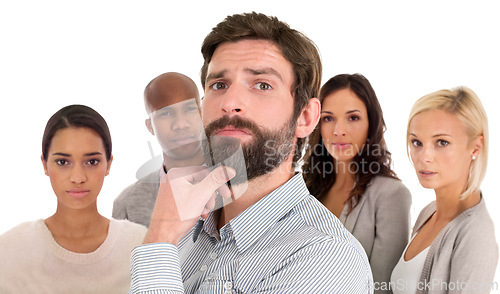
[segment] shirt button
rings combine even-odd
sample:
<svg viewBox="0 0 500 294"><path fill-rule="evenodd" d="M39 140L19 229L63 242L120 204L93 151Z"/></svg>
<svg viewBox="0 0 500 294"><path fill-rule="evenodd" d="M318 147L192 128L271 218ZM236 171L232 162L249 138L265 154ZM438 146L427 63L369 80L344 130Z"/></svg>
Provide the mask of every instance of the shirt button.
<svg viewBox="0 0 500 294"><path fill-rule="evenodd" d="M202 271L208 270L206 269L208 268L207 265L202 265L200 269Z"/></svg>
<svg viewBox="0 0 500 294"><path fill-rule="evenodd" d="M232 288L232 282L230 281L228 281L224 283L224 289L229 290L233 289ZM225 291L230 293L232 292L230 291Z"/></svg>
<svg viewBox="0 0 500 294"><path fill-rule="evenodd" d="M210 259L215 260L217 258L217 254L215 253L211 253L210 255Z"/></svg>
<svg viewBox="0 0 500 294"><path fill-rule="evenodd" d="M228 291L224 291L224 294L232 294L232 293L229 289Z"/></svg>

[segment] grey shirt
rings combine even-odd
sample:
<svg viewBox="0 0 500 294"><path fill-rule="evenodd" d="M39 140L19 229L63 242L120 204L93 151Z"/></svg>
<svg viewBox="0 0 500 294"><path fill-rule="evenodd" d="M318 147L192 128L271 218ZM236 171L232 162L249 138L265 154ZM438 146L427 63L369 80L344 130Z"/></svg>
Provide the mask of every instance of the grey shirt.
<svg viewBox="0 0 500 294"><path fill-rule="evenodd" d="M410 192L401 181L389 177L377 176L370 183L354 209L349 214L347 204L339 218L348 231L352 233L364 248L369 259L373 275L375 293L379 294L386 293L392 293L388 287L392 271L397 263L407 244L410 232L410 209L412 201Z"/></svg>
<svg viewBox="0 0 500 294"><path fill-rule="evenodd" d="M455 293L490 293L498 259L498 248L495 237L493 223L486 208L484 200L481 196L480 202L462 213L446 225L439 233L430 246L421 275L417 293L422 294L430 293L434 294ZM426 222L436 212L436 203L432 202L423 209L416 222L413 232L414 236Z"/></svg>
<svg viewBox="0 0 500 294"><path fill-rule="evenodd" d="M160 169L151 173L123 190L120 194L114 201L112 215L113 218L118 219L126 219L132 222L140 224L149 227L150 220L158 192L160 179L165 173L162 167Z"/></svg>

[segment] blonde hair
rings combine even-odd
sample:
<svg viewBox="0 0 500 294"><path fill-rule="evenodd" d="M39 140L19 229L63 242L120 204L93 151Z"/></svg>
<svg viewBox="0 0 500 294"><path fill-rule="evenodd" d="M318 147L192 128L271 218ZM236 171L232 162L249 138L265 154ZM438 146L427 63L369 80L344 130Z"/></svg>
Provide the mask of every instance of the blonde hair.
<svg viewBox="0 0 500 294"><path fill-rule="evenodd" d="M488 144L489 140L488 133L488 125L486 113L481 102L475 93L469 88L463 86L448 90L442 90L434 92L424 96L415 102L410 113L407 128L406 142L408 153L410 145L409 132L410 123L415 116L420 113L431 110L442 110L454 115L464 124L470 144L481 135L484 139L482 149L475 160L472 160L466 190L461 194L460 198L465 198L480 189L480 185L486 173L488 153Z"/></svg>

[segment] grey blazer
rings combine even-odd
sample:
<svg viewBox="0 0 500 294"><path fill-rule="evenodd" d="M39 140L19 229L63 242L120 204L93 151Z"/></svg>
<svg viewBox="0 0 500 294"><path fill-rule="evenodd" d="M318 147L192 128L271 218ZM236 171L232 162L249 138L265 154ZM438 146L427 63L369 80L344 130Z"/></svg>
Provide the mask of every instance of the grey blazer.
<svg viewBox="0 0 500 294"><path fill-rule="evenodd" d="M344 225L358 240L366 251L373 273L375 293L393 293L389 290L384 290L389 284L392 271L404 250L408 242L410 231L410 209L412 201L410 192L401 181L392 178L381 176L376 176L368 186L355 208L348 215L348 208L346 204L340 218L341 221Z"/></svg>

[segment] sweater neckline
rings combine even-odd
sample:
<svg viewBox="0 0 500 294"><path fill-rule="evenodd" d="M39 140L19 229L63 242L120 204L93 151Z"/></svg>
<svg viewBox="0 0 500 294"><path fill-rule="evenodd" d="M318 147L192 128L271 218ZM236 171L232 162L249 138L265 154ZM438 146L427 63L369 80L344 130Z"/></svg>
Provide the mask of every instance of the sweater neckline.
<svg viewBox="0 0 500 294"><path fill-rule="evenodd" d="M118 230L116 221L111 218L109 224L108 233L104 241L95 251L88 253L77 253L66 249L57 243L53 237L52 234L42 218L36 223L40 227L40 231L44 240L49 244L49 249L54 255L63 260L71 263L80 264L88 264L97 262L101 260L109 254L113 246L117 239L117 230Z"/></svg>
<svg viewBox="0 0 500 294"><path fill-rule="evenodd" d="M458 222L474 213L474 211L482 209L485 206L483 197L481 192L480 197L480 201L475 205L469 208L462 212L445 225L445 226L440 232L441 234L441 231L445 231L446 228L450 226L451 223L455 223ZM416 231L414 235L415 236L420 230L436 212L436 201L433 201L424 209L428 208L428 210L423 219L419 225L416 229ZM439 235L438 233L438 236L434 239L437 239Z"/></svg>

